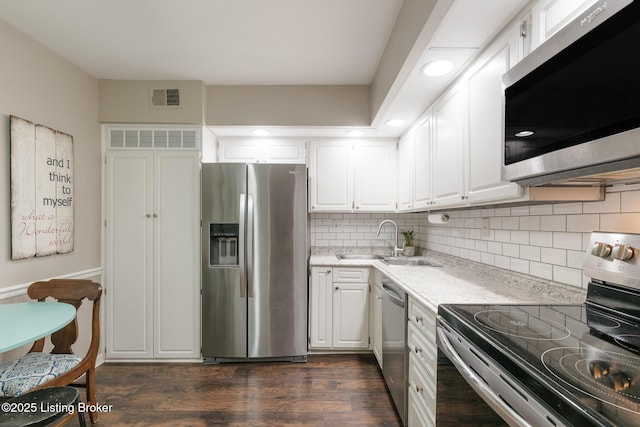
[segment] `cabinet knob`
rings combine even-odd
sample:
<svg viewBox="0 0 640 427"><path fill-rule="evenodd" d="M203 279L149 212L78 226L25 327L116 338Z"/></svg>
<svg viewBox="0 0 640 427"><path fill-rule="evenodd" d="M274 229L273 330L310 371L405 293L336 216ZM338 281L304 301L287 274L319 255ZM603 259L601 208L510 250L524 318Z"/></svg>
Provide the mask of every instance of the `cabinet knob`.
<svg viewBox="0 0 640 427"><path fill-rule="evenodd" d="M416 315L415 317L415 321L418 323L421 323L423 320L424 319L420 316Z"/></svg>
<svg viewBox="0 0 640 427"><path fill-rule="evenodd" d="M152 217L151 216L151 214L146 214L145 216L148 218Z"/></svg>
<svg viewBox="0 0 640 427"><path fill-rule="evenodd" d="M153 215L154 218L157 218L158 216L157 212L156 214L155 212Z"/></svg>
<svg viewBox="0 0 640 427"><path fill-rule="evenodd" d="M336 291L340 289L339 288L337 285L335 288Z"/></svg>
<svg viewBox="0 0 640 427"><path fill-rule="evenodd" d="M423 387L416 384L415 387L416 391L419 393L420 393L424 390Z"/></svg>
<svg viewBox="0 0 640 427"><path fill-rule="evenodd" d="M422 352L422 349L420 347L416 346L415 349L415 353L418 354Z"/></svg>

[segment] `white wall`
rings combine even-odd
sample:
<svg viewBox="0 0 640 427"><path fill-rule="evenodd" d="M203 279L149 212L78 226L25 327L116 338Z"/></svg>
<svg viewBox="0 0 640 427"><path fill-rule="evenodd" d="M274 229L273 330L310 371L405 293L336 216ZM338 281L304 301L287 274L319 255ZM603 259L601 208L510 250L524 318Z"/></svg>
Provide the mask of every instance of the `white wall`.
<svg viewBox="0 0 640 427"><path fill-rule="evenodd" d="M3 175L0 184L0 290L24 284L37 280L100 268L101 212L101 153L100 130L98 122L98 81L17 30L0 20L0 55L2 62L0 70L0 169ZM31 121L72 135L74 139L74 155L75 247L73 253L11 261L10 182L10 136L9 115L15 115Z"/></svg>

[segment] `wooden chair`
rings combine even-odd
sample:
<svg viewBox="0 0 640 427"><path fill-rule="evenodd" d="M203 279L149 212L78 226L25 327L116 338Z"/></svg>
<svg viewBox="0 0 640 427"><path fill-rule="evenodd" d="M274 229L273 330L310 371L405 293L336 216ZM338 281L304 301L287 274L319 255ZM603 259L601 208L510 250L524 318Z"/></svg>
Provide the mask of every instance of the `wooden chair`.
<svg viewBox="0 0 640 427"><path fill-rule="evenodd" d="M0 364L0 381L7 381L2 384L5 396L17 396L27 391L35 390L47 387L72 385L86 387L86 398L90 405L96 405L95 388L95 368L100 338L100 302L102 291L101 285L90 280L72 279L51 279L53 280L34 282L28 288L27 293L30 298L42 301L49 297L74 306L77 310L85 298L93 303L91 325L91 341L86 355L82 358L74 354L71 348L78 338L78 324L77 317L63 328L50 335L53 348L50 353L43 353L45 338L36 341L26 355L18 359ZM89 412L92 423L97 422L98 412ZM73 383L85 375L85 384ZM2 378L4 372L12 372Z"/></svg>

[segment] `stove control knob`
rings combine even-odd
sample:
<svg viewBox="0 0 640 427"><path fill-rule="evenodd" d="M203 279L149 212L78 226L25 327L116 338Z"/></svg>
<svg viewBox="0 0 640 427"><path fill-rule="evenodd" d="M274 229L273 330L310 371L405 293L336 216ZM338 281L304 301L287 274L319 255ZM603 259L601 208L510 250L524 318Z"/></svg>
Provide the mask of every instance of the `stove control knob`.
<svg viewBox="0 0 640 427"><path fill-rule="evenodd" d="M595 242L592 247L591 254L595 256L604 258L608 257L611 253L612 251L612 247L608 244L601 242Z"/></svg>
<svg viewBox="0 0 640 427"><path fill-rule="evenodd" d="M630 260L634 256L635 252L633 247L623 244L616 244L613 249L612 254L614 258L619 260L624 261Z"/></svg>

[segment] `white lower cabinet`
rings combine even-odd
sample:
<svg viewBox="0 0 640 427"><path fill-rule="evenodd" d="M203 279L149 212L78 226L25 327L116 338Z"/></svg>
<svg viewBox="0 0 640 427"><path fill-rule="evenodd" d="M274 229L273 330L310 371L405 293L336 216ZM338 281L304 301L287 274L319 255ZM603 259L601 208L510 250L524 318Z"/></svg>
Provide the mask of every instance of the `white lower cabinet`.
<svg viewBox="0 0 640 427"><path fill-rule="evenodd" d="M329 267L311 267L309 314L309 349L369 349L369 268Z"/></svg>
<svg viewBox="0 0 640 427"><path fill-rule="evenodd" d="M409 353L408 398L408 427L436 426L436 400L437 366L436 319L436 314L423 306L410 297L409 299L407 341Z"/></svg>

